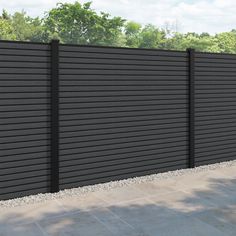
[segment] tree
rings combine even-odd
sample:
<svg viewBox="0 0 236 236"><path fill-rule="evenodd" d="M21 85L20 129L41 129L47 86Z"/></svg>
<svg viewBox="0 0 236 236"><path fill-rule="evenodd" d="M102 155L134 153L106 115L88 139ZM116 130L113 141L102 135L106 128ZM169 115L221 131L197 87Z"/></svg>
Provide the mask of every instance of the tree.
<svg viewBox="0 0 236 236"><path fill-rule="evenodd" d="M16 35L15 34L14 29L11 24L10 17L8 14L5 10L3 10L2 15L1 17L0 15L0 39L5 40L14 40L16 39Z"/></svg>
<svg viewBox="0 0 236 236"><path fill-rule="evenodd" d="M130 47L139 47L140 43L140 35L142 27L141 24L131 21L126 23L124 31L126 40L125 45L125 46Z"/></svg>
<svg viewBox="0 0 236 236"><path fill-rule="evenodd" d="M225 32L217 34L215 37L217 41L219 49L219 52L234 53L236 53L236 32L232 30L231 32Z"/></svg>
<svg viewBox="0 0 236 236"><path fill-rule="evenodd" d="M165 43L166 36L164 31L159 29L160 28L155 27L154 25L148 24L142 30L140 34L140 42L139 47L144 48L163 48L163 46Z"/></svg>
<svg viewBox="0 0 236 236"><path fill-rule="evenodd" d="M123 26L125 21L121 17L116 17L110 18L110 15L102 12L98 15L95 11L91 9L91 2L86 3L82 5L78 2L73 3L75 4L64 3L66 4L58 4L57 7L50 10L45 20L45 26L49 37L56 37L65 43L84 44L111 45L115 45L119 44Z"/></svg>

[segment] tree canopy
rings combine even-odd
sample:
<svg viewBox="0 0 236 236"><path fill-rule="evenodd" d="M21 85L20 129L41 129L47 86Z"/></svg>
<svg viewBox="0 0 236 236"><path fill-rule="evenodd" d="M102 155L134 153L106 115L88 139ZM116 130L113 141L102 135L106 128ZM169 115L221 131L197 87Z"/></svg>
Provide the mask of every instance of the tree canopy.
<svg viewBox="0 0 236 236"><path fill-rule="evenodd" d="M236 53L236 28L229 32L223 32L215 35L211 35L206 32L199 34L192 32L183 34L171 29L166 24L165 28L159 28L152 24L142 25L136 22L125 20L118 16L113 18L109 13L102 12L98 13L92 9L92 3L88 2L83 4L77 2L73 3L60 3L54 8L48 11L43 18L36 17L36 18L28 16L25 12L16 12L12 15L4 10L0 16L0 39L5 40L14 40L40 42L48 42L52 39L58 39L63 43L98 45L130 47L137 48L153 48L175 50L186 50L186 48L194 48L199 51L216 52Z"/></svg>

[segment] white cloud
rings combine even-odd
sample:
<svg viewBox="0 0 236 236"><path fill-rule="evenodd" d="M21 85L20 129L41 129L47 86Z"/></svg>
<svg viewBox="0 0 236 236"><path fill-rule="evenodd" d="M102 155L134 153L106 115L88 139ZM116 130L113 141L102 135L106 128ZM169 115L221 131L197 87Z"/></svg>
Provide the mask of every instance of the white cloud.
<svg viewBox="0 0 236 236"><path fill-rule="evenodd" d="M187 0L145 0L93 0L92 8L98 11L108 12L114 16L121 16L128 20L133 20L144 24L151 23L161 27L167 22L173 23L177 21L181 24L179 30L183 32L205 32L214 33L228 31L236 27L236 0ZM48 10L56 5L56 2L74 2L74 0L26 0L22 1L18 0L12 0L8 1L4 0L0 0L0 8L4 8L11 12L18 11L23 9L27 11L27 13L33 16L42 15ZM82 0L80 2L86 2L89 0Z"/></svg>

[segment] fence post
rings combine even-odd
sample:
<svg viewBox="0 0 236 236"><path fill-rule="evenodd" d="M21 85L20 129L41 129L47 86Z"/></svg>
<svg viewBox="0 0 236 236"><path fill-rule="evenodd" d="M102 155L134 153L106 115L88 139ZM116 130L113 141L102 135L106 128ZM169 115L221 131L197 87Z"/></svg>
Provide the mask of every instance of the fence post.
<svg viewBox="0 0 236 236"><path fill-rule="evenodd" d="M59 40L52 40L51 43L51 175L50 177L51 181L50 186L50 190L53 194L53 192L58 192L59 190Z"/></svg>
<svg viewBox="0 0 236 236"><path fill-rule="evenodd" d="M188 55L188 67L189 85L189 168L194 168L195 166L195 50L190 48L191 49L187 49Z"/></svg>

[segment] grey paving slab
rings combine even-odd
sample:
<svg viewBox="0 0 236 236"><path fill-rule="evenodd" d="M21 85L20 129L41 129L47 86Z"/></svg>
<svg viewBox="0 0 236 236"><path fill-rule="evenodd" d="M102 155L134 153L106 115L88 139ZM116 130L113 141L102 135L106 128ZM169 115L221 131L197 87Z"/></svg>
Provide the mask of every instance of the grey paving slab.
<svg viewBox="0 0 236 236"><path fill-rule="evenodd" d="M176 212L171 211L168 209L164 207L158 207L150 201L146 199L139 199L133 201L125 202L109 206L109 210L110 210L115 214L119 216L122 220L126 222L134 228L139 232L144 232L144 234L146 230L154 225L158 225L162 224L167 221L171 218L176 217Z"/></svg>
<svg viewBox="0 0 236 236"><path fill-rule="evenodd" d="M17 225L14 226L14 227L11 225L0 225L0 236L36 236L45 236L45 235L42 231L36 224L32 223L31 224Z"/></svg>
<svg viewBox="0 0 236 236"><path fill-rule="evenodd" d="M202 221L212 226L213 226L226 234L231 236L235 236L236 234L236 205L232 206L232 205L225 208L217 208L206 211L208 210L206 210L199 213L195 214L195 218L196 217Z"/></svg>
<svg viewBox="0 0 236 236"><path fill-rule="evenodd" d="M181 216L173 219L169 219L169 221L164 223L160 225L154 225L150 226L150 228L145 229L146 234L149 236L227 236L227 234L226 234L212 226L200 221L197 219L189 217L181 217Z"/></svg>
<svg viewBox="0 0 236 236"><path fill-rule="evenodd" d="M176 191L176 192L163 195L153 195L148 197L148 199L152 201L156 206L168 209L171 211L175 212L179 215L187 215L204 210L209 209L207 210L212 209L215 205L210 201L209 201L204 198L200 198L193 193L189 193L180 191Z"/></svg>
<svg viewBox="0 0 236 236"><path fill-rule="evenodd" d="M105 190L96 192L95 195L99 198L105 201L109 204L114 204L120 202L128 201L145 197L146 195L145 193L140 190L136 188L131 185L127 185L129 186L125 186L117 188L116 188L109 190Z"/></svg>
<svg viewBox="0 0 236 236"><path fill-rule="evenodd" d="M66 212L86 211L90 211L90 212L94 211L98 208L106 206L107 203L103 200L102 199L97 197L95 194L91 193L85 196L77 196L60 199L58 201Z"/></svg>
<svg viewBox="0 0 236 236"><path fill-rule="evenodd" d="M44 219L55 217L62 215L66 213L65 209L58 203L58 201L53 200L51 201L44 202L42 203L38 203L27 205L11 208L4 208L0 209L0 224L8 224L19 225L33 222L38 221Z"/></svg>
<svg viewBox="0 0 236 236"><path fill-rule="evenodd" d="M99 221L107 227L113 234L114 235L118 236L123 235L136 236L143 235L136 231L134 227L133 227L116 215L106 208L101 208L92 212L92 215L96 217L98 220Z"/></svg>
<svg viewBox="0 0 236 236"><path fill-rule="evenodd" d="M66 196L59 199L16 207L8 208L0 208L0 236L71 236L142 236L232 236L236 236L236 165L212 170L194 173L188 173L181 175L163 179L150 180L146 182L131 184L104 190L96 190L80 196Z"/></svg>
<svg viewBox="0 0 236 236"><path fill-rule="evenodd" d="M51 236L96 236L111 236L112 232L107 229L102 223L100 223L97 219L87 212L80 212L73 215L68 215L64 217L59 217L54 219L37 222L40 226L45 232Z"/></svg>

